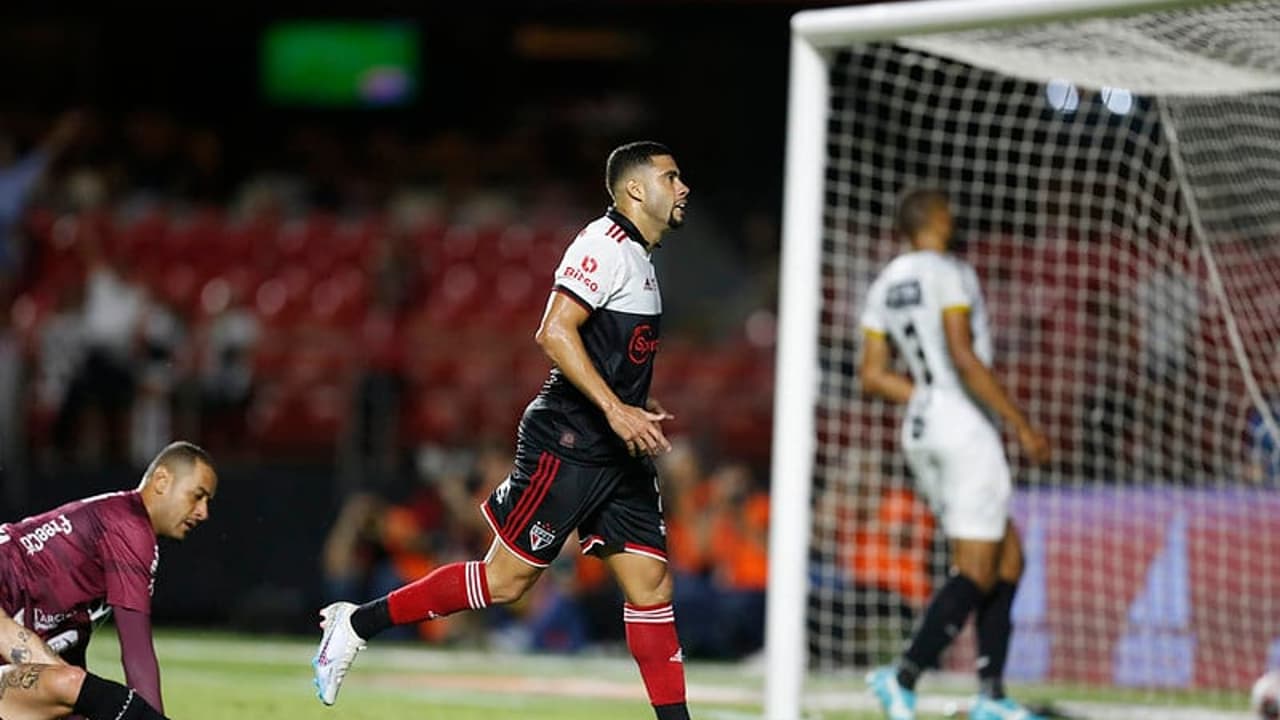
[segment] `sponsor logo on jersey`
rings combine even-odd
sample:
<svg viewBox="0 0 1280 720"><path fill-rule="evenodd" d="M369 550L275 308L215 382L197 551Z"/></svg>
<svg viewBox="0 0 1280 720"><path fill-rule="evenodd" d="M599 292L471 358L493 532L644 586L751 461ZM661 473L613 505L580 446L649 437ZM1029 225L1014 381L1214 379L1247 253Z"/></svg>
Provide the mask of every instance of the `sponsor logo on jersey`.
<svg viewBox="0 0 1280 720"><path fill-rule="evenodd" d="M599 284L594 280L590 278L580 268L573 266L565 266L561 276L575 280L581 283L593 293L599 292Z"/></svg>
<svg viewBox="0 0 1280 720"><path fill-rule="evenodd" d="M569 431L564 431L560 437L559 444L564 447L573 448L576 446L576 438L575 434Z"/></svg>
<svg viewBox="0 0 1280 720"><path fill-rule="evenodd" d="M598 261L589 256L584 256L580 265L582 270L587 274L593 274L598 268Z"/></svg>
<svg viewBox="0 0 1280 720"><path fill-rule="evenodd" d="M555 540L555 534L550 524L543 522L538 522L531 526L529 534L531 549L536 552L551 545Z"/></svg>
<svg viewBox="0 0 1280 720"><path fill-rule="evenodd" d="M42 551L49 540L61 534L70 535L73 531L72 523L65 515L61 514L39 526L27 534L20 537L19 541L27 551L28 555L34 555Z"/></svg>
<svg viewBox="0 0 1280 720"><path fill-rule="evenodd" d="M32 624L31 629L38 633L45 632L55 629L64 622L73 618L74 613L70 612L60 613L51 613L43 611L40 607L34 607L32 615Z"/></svg>
<svg viewBox="0 0 1280 720"><path fill-rule="evenodd" d="M918 280L911 279L896 283L888 288L886 299L887 307L895 309L920 305L922 301L922 289Z"/></svg>
<svg viewBox="0 0 1280 720"><path fill-rule="evenodd" d="M658 288L656 277L651 276L644 278L643 289L646 291L656 292Z"/></svg>
<svg viewBox="0 0 1280 720"><path fill-rule="evenodd" d="M638 325L634 329L628 345L628 357L634 364L641 365L647 363L658 350L660 341L655 335L652 326L646 323Z"/></svg>

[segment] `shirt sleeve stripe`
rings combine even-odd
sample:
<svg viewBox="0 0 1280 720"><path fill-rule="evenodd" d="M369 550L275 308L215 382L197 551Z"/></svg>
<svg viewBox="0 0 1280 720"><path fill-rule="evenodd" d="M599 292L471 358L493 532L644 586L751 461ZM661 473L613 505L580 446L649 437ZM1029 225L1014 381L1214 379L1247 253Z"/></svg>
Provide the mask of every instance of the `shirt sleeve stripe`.
<svg viewBox="0 0 1280 720"><path fill-rule="evenodd" d="M864 334L865 335L875 337L884 338L887 334L883 331L864 326L862 329Z"/></svg>
<svg viewBox="0 0 1280 720"><path fill-rule="evenodd" d="M577 303L589 312L594 312L595 308L583 298L565 286L558 284L553 287L553 292L559 292Z"/></svg>
<svg viewBox="0 0 1280 720"><path fill-rule="evenodd" d="M967 304L957 304L944 307L942 312L963 311L967 312L970 310L970 306Z"/></svg>

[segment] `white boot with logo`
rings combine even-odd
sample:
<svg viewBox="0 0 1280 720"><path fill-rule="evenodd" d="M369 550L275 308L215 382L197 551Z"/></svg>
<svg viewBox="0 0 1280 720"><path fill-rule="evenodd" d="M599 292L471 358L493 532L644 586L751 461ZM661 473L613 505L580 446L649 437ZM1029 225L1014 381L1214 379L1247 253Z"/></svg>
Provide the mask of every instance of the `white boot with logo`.
<svg viewBox="0 0 1280 720"><path fill-rule="evenodd" d="M357 654L366 647L366 642L356 634L350 623L350 616L357 606L349 602L336 602L321 610L323 635L318 651L312 661L315 675L314 680L318 698L326 705L333 705L344 678Z"/></svg>

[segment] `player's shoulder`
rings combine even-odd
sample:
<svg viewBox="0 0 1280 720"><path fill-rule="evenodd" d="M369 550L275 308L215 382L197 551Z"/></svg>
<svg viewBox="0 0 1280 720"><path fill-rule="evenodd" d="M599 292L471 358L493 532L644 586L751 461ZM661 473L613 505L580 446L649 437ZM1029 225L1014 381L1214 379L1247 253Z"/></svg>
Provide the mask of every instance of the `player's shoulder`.
<svg viewBox="0 0 1280 720"><path fill-rule="evenodd" d="M886 265L880 277L891 278L902 276L918 276L929 273L949 270L951 266L946 263L947 256L934 252L913 250L898 255Z"/></svg>
<svg viewBox="0 0 1280 720"><path fill-rule="evenodd" d="M627 233L621 226L606 215L598 218L590 222L580 230L571 243L571 246L577 245L591 248L600 251L607 251L611 249L619 249L627 239Z"/></svg>
<svg viewBox="0 0 1280 720"><path fill-rule="evenodd" d="M73 504L77 514L89 514L100 517L107 527L122 529L145 522L149 524L149 519L139 491L134 490L111 492L87 497Z"/></svg>
<svg viewBox="0 0 1280 720"><path fill-rule="evenodd" d="M971 278L976 279L976 274L971 266L961 258L951 254L928 251L917 251L901 256L914 273L920 274L947 277Z"/></svg>

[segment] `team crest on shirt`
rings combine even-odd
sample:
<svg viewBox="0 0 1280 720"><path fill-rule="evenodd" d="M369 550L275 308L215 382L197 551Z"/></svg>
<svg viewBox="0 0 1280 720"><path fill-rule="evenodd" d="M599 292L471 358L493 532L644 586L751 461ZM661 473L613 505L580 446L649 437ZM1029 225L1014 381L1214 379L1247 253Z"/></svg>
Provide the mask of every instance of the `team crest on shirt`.
<svg viewBox="0 0 1280 720"><path fill-rule="evenodd" d="M537 522L532 525L529 532L531 549L536 552L551 545L555 540L555 534L551 525L545 522Z"/></svg>

